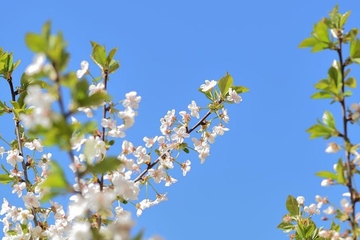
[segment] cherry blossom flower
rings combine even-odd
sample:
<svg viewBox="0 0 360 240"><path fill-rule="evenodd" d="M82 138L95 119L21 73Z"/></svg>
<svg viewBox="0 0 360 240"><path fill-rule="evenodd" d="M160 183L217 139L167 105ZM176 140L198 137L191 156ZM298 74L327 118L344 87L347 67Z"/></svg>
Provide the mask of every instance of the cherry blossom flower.
<svg viewBox="0 0 360 240"><path fill-rule="evenodd" d="M133 91L130 92L125 94L126 98L122 103L125 108L130 107L136 109L140 108L139 107L138 103L139 104L141 100L141 96L137 96L137 92Z"/></svg>
<svg viewBox="0 0 360 240"><path fill-rule="evenodd" d="M227 99L228 101L238 103L241 101L242 101L242 99L240 95L238 95L236 91L231 88L229 88Z"/></svg>
<svg viewBox="0 0 360 240"><path fill-rule="evenodd" d="M116 138L124 138L126 136L125 132L126 128L124 124L120 124L122 125L117 126L113 129L111 129L108 133L107 132L108 136Z"/></svg>
<svg viewBox="0 0 360 240"><path fill-rule="evenodd" d="M77 70L76 75L78 79L80 79L85 75L88 73L89 69L89 64L88 62L84 60L84 62L83 60L80 64L81 67L80 70Z"/></svg>
<svg viewBox="0 0 360 240"><path fill-rule="evenodd" d="M25 73L30 76L39 73L41 71L45 63L46 59L46 58L45 54L41 53L35 55L32 63L26 68Z"/></svg>
<svg viewBox="0 0 360 240"><path fill-rule="evenodd" d="M305 201L305 198L302 196L298 196L296 199L299 205L303 205Z"/></svg>
<svg viewBox="0 0 360 240"><path fill-rule="evenodd" d="M331 179L325 179L321 181L321 186L325 187L329 186L333 184L333 180Z"/></svg>
<svg viewBox="0 0 360 240"><path fill-rule="evenodd" d="M210 80L205 80L205 84L200 85L200 87L203 92L206 92L210 90L217 85L217 82L214 80L208 81Z"/></svg>
<svg viewBox="0 0 360 240"><path fill-rule="evenodd" d="M324 213L328 215L335 214L336 212L337 211L333 208L335 207L329 206L327 208L323 210L323 214Z"/></svg>
<svg viewBox="0 0 360 240"><path fill-rule="evenodd" d="M327 153L335 153L339 151L340 149L341 151L341 147L337 144L333 142L332 142L328 144L328 146L325 151Z"/></svg>
<svg viewBox="0 0 360 240"><path fill-rule="evenodd" d="M105 91L105 85L101 82L96 85L92 84L89 87L89 96L90 96L98 92Z"/></svg>
<svg viewBox="0 0 360 240"><path fill-rule="evenodd" d="M224 135L225 132L230 130L228 129L230 128L225 128L224 126L220 125L216 126L214 126L213 129L213 133L215 133L217 135Z"/></svg>
<svg viewBox="0 0 360 240"><path fill-rule="evenodd" d="M199 153L199 157L201 161L201 165L202 164L204 163L206 158L210 155L210 147L206 146L208 147L203 148L202 150L198 151Z"/></svg>
<svg viewBox="0 0 360 240"><path fill-rule="evenodd" d="M166 180L165 186L169 186L172 185L172 184L177 182L177 179L174 178L169 175L166 175L168 176L164 179Z"/></svg>
<svg viewBox="0 0 360 240"><path fill-rule="evenodd" d="M103 118L101 121L101 126L105 128L109 128L112 129L116 128L116 120L114 119L107 119Z"/></svg>
<svg viewBox="0 0 360 240"><path fill-rule="evenodd" d="M183 139L186 138L190 136L187 132L186 127L184 126L182 126L173 130L176 132L171 136L171 140L176 141L177 143L181 143L185 140Z"/></svg>
<svg viewBox="0 0 360 240"><path fill-rule="evenodd" d="M85 143L84 150L84 154L88 163L93 165L93 161L96 157L99 160L106 156L106 146L105 142L101 140L101 138L97 136L97 137L90 136L86 141Z"/></svg>
<svg viewBox="0 0 360 240"><path fill-rule="evenodd" d="M8 199L3 198L3 201L0 212L0 215L5 215L3 214L8 213L11 208L11 207L8 201L6 200Z"/></svg>
<svg viewBox="0 0 360 240"><path fill-rule="evenodd" d="M8 163L14 167L15 167L15 166L17 162L21 162L23 161L23 157L19 155L19 150L17 149L12 150L8 151L8 155L6 159Z"/></svg>
<svg viewBox="0 0 360 240"><path fill-rule="evenodd" d="M149 176L153 178L155 183L159 183L167 177L165 176L167 176L163 166L160 166L156 169L150 169L149 172L148 170Z"/></svg>
<svg viewBox="0 0 360 240"><path fill-rule="evenodd" d="M0 153L2 159L3 157L4 152L5 154L5 148L4 147L0 147Z"/></svg>
<svg viewBox="0 0 360 240"><path fill-rule="evenodd" d="M134 153L133 153L136 158L137 156L137 164L141 164L144 163L146 164L150 162L151 157L147 154L146 150L147 149L141 146L140 146L138 147L137 147Z"/></svg>
<svg viewBox="0 0 360 240"><path fill-rule="evenodd" d="M225 123L228 123L229 121L229 117L227 111L227 109L223 109L221 115L220 113L220 117L223 121L224 120Z"/></svg>
<svg viewBox="0 0 360 240"><path fill-rule="evenodd" d="M85 107L81 107L77 108L77 110L85 113L88 118L92 118L93 116L93 114L91 108Z"/></svg>
<svg viewBox="0 0 360 240"><path fill-rule="evenodd" d="M32 215L32 214L29 210L25 209L26 210L21 210L17 218L17 222L18 221L22 224L26 224L29 219L30 221L34 219L34 215Z"/></svg>
<svg viewBox="0 0 360 240"><path fill-rule="evenodd" d="M35 139L31 142L27 142L23 145L27 148L31 150L35 150L39 152L42 152L43 151L43 147L42 144L41 139Z"/></svg>
<svg viewBox="0 0 360 240"><path fill-rule="evenodd" d="M126 200L130 199L135 200L138 198L138 195L140 191L139 185L138 181L137 183L134 183L132 180L126 179L126 177L119 173L115 173L113 179L112 178L112 182L114 185L114 189L115 193L121 196Z"/></svg>
<svg viewBox="0 0 360 240"><path fill-rule="evenodd" d="M145 142L145 146L148 148L150 148L154 145L158 138L158 136L156 136L153 138L144 137L143 140Z"/></svg>
<svg viewBox="0 0 360 240"><path fill-rule="evenodd" d="M122 144L122 153L126 155L134 152L136 149L132 143L126 140L124 140Z"/></svg>
<svg viewBox="0 0 360 240"><path fill-rule="evenodd" d="M187 172L189 172L191 168L191 162L190 160L186 160L185 162L181 164L181 168L183 172L183 176L186 176Z"/></svg>
<svg viewBox="0 0 360 240"><path fill-rule="evenodd" d="M350 204L346 198L344 198L340 201L340 205L342 206L344 213L349 214L353 212L352 206L351 203Z"/></svg>
<svg viewBox="0 0 360 240"><path fill-rule="evenodd" d="M90 223L86 221L82 221L84 222L75 222L71 228L69 232L69 239L84 239L84 240L88 239L92 239L92 232L90 228Z"/></svg>
<svg viewBox="0 0 360 240"><path fill-rule="evenodd" d="M39 200L37 196L35 196L33 192L29 192L24 196L22 198L25 204L25 206L29 208L34 207L36 208L40 206Z"/></svg>
<svg viewBox="0 0 360 240"><path fill-rule="evenodd" d="M328 201L327 197L322 197L318 195L317 196L316 194L315 199L317 203L317 208L321 208L323 204L327 204L328 202Z"/></svg>
<svg viewBox="0 0 360 240"><path fill-rule="evenodd" d="M19 197L23 196L22 195L22 189L23 191L26 187L26 183L25 182L21 182L21 183L16 184L12 187L14 188L12 192L14 194L15 192L18 196Z"/></svg>
<svg viewBox="0 0 360 240"><path fill-rule="evenodd" d="M191 111L190 115L195 117L197 118L201 117L199 115L200 107L197 106L195 101L192 101L191 104L188 105L188 109Z"/></svg>
<svg viewBox="0 0 360 240"><path fill-rule="evenodd" d="M135 117L137 114L132 108L128 107L124 110L126 111L119 111L118 113L118 117L122 119L123 119L125 127L128 128L129 128L133 125L135 121Z"/></svg>
<svg viewBox="0 0 360 240"><path fill-rule="evenodd" d="M151 201L149 199L145 199L143 200L139 203L136 206L137 210L136 215L139 217L145 209L150 207L151 205Z"/></svg>
<svg viewBox="0 0 360 240"><path fill-rule="evenodd" d="M25 98L25 102L32 110L32 112L28 114L20 113L20 119L26 128L31 128L37 125L41 125L43 127L48 128L52 126L51 116L52 117L56 116L51 113L51 105L55 100L53 96L48 93L43 93L39 85L31 85L27 87L28 94Z"/></svg>
<svg viewBox="0 0 360 240"><path fill-rule="evenodd" d="M306 206L304 207L304 211L311 215L318 214L320 214L320 210L317 208L316 204L312 204L308 206Z"/></svg>
<svg viewBox="0 0 360 240"><path fill-rule="evenodd" d="M182 117L182 121L183 123L187 123L191 120L191 116L185 111L180 111L179 113Z"/></svg>

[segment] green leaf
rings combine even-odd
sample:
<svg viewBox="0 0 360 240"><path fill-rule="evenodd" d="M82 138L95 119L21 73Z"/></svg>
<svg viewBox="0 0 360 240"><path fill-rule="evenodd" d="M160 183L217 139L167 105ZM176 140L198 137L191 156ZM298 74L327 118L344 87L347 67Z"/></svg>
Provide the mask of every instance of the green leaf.
<svg viewBox="0 0 360 240"><path fill-rule="evenodd" d="M348 77L350 78L346 79L345 84L345 86L347 86L351 88L356 88L357 84L356 83L356 79L353 77Z"/></svg>
<svg viewBox="0 0 360 240"><path fill-rule="evenodd" d="M227 73L226 74L226 75L219 80L218 83L219 88L222 96L225 97L225 96L228 92L229 88L233 85L233 80L232 76Z"/></svg>
<svg viewBox="0 0 360 240"><path fill-rule="evenodd" d="M90 96L83 99L81 99L78 101L79 107L84 107L97 106L101 104L105 101L110 101L111 99L110 95L108 95L105 91L101 91L95 93Z"/></svg>
<svg viewBox="0 0 360 240"><path fill-rule="evenodd" d="M321 50L327 49L329 48L329 44L321 42L319 42L312 48L311 52L316 52L323 51Z"/></svg>
<svg viewBox="0 0 360 240"><path fill-rule="evenodd" d="M340 23L340 24L339 28L343 28L343 27L345 24L347 20L350 15L351 11L349 11L347 12L341 16Z"/></svg>
<svg viewBox="0 0 360 240"><path fill-rule="evenodd" d="M243 93L245 93L251 91L247 88L243 86L232 86L232 89L238 93L238 94Z"/></svg>
<svg viewBox="0 0 360 240"><path fill-rule="evenodd" d="M105 47L99 45L95 45L93 48L93 49L91 57L92 59L101 69L102 71L106 66L106 52Z"/></svg>
<svg viewBox="0 0 360 240"><path fill-rule="evenodd" d="M109 53L106 60L106 64L109 65L110 65L110 64L113 59L113 58L115 55L118 49L119 48L113 48Z"/></svg>
<svg viewBox="0 0 360 240"><path fill-rule="evenodd" d="M120 63L116 61L116 62L111 63L109 66L109 74L114 72L115 71L120 67Z"/></svg>
<svg viewBox="0 0 360 240"><path fill-rule="evenodd" d="M328 27L323 20L320 20L316 26L315 24L313 36L316 38L320 41L324 43L329 43L330 41L328 29Z"/></svg>
<svg viewBox="0 0 360 240"><path fill-rule="evenodd" d="M61 76L60 80L61 84L64 84L62 85L70 88L74 88L78 81L78 80L75 73L73 72L69 72L71 73L66 74L62 76Z"/></svg>
<svg viewBox="0 0 360 240"><path fill-rule="evenodd" d="M9 55L8 53L6 64L5 66L7 67L7 72L12 72L13 64L13 57L11 52Z"/></svg>
<svg viewBox="0 0 360 240"><path fill-rule="evenodd" d="M43 37L33 33L30 33L26 34L25 40L27 47L31 50L36 53L45 52L47 51L47 43L45 39Z"/></svg>
<svg viewBox="0 0 360 240"><path fill-rule="evenodd" d="M328 171L320 171L315 174L315 175L319 177L328 179L337 180L337 175L335 173Z"/></svg>
<svg viewBox="0 0 360 240"><path fill-rule="evenodd" d="M315 88L319 90L325 90L329 88L329 81L327 79L323 79L321 80L313 86L315 87Z"/></svg>
<svg viewBox="0 0 360 240"><path fill-rule="evenodd" d="M293 216L297 216L299 213L299 208L297 200L293 197L294 196L289 195L286 201L286 208L292 217Z"/></svg>
<svg viewBox="0 0 360 240"><path fill-rule="evenodd" d="M333 93L321 91L322 92L317 92L310 97L313 99L332 99L334 98L334 94Z"/></svg>
<svg viewBox="0 0 360 240"><path fill-rule="evenodd" d="M345 184L347 182L345 177L344 170L343 161L342 163L341 157L338 161L338 163L336 165L337 179L338 183L343 184Z"/></svg>
<svg viewBox="0 0 360 240"><path fill-rule="evenodd" d="M43 25L42 30L42 36L45 38L43 39L49 40L50 35L51 31L51 21L48 21Z"/></svg>
<svg viewBox="0 0 360 240"><path fill-rule="evenodd" d="M360 63L360 40L357 38L355 38L350 41L350 57L353 62Z"/></svg>
<svg viewBox="0 0 360 240"><path fill-rule="evenodd" d="M60 188L67 188L69 185L66 180L66 177L64 172L60 165L54 161L51 161L50 173L48 176L40 185L41 187Z"/></svg>
<svg viewBox="0 0 360 240"><path fill-rule="evenodd" d="M90 41L92 48L93 48L97 45L101 45L97 43L98 42Z"/></svg>
<svg viewBox="0 0 360 240"><path fill-rule="evenodd" d="M310 133L310 139L318 138L319 137L324 137L322 138L327 139L331 137L333 132L333 129L330 128L321 124L316 124L310 127L310 128L305 131L309 133Z"/></svg>
<svg viewBox="0 0 360 240"><path fill-rule="evenodd" d="M141 231L136 235L136 236L131 239L134 240L142 240L143 238L143 233L145 232Z"/></svg>
<svg viewBox="0 0 360 240"><path fill-rule="evenodd" d="M49 190L50 191L45 191L46 193L41 199L42 202L45 202L54 197L60 194L64 194L68 189L71 189L70 185L67 183L65 174L63 170L59 164L52 160L50 169L50 173L45 180L41 183L39 185L40 188L44 188Z"/></svg>
<svg viewBox="0 0 360 240"><path fill-rule="evenodd" d="M294 225L291 223L282 222L276 227L279 229L283 230L285 232L289 232L295 230L295 225Z"/></svg>
<svg viewBox="0 0 360 240"><path fill-rule="evenodd" d="M332 219L332 221L331 225L330 230L333 230L337 232L340 232L340 228L341 230L340 225L336 224Z"/></svg>
<svg viewBox="0 0 360 240"><path fill-rule="evenodd" d="M14 178L10 177L9 174L0 174L0 183L3 184L7 184L14 181Z"/></svg>
<svg viewBox="0 0 360 240"><path fill-rule="evenodd" d="M201 88L199 88L198 91L205 95L209 100L214 101L214 99L212 95L211 91L209 91L203 92Z"/></svg>
<svg viewBox="0 0 360 240"><path fill-rule="evenodd" d="M327 126L334 129L336 128L335 124L335 120L331 112L329 111L325 111L322 118L323 123Z"/></svg>
<svg viewBox="0 0 360 240"><path fill-rule="evenodd" d="M344 97L348 97L352 96L352 91L350 90L348 90L344 92Z"/></svg>
<svg viewBox="0 0 360 240"><path fill-rule="evenodd" d="M300 48L313 47L318 43L318 40L316 38L310 37L311 38L307 38L302 41L299 45L298 47Z"/></svg>
<svg viewBox="0 0 360 240"><path fill-rule="evenodd" d="M104 174L109 171L117 170L121 164L121 161L119 160L115 157L106 157L100 162L94 165L95 166L88 165L87 168L86 172L88 172L94 174Z"/></svg>

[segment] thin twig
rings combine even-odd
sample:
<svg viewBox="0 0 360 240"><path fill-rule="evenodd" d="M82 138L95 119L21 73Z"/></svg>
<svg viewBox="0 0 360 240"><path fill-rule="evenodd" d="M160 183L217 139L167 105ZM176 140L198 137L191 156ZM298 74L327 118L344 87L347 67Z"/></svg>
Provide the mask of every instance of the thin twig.
<svg viewBox="0 0 360 240"><path fill-rule="evenodd" d="M142 173L134 180L135 183L142 179L144 175L158 163L162 158L166 157L166 155L172 150L168 149L164 152L166 153L161 154L154 162L148 165L146 169L144 169ZM187 130L188 135L189 134L195 130L199 125L201 125L212 112L213 111L209 110L190 130Z"/></svg>

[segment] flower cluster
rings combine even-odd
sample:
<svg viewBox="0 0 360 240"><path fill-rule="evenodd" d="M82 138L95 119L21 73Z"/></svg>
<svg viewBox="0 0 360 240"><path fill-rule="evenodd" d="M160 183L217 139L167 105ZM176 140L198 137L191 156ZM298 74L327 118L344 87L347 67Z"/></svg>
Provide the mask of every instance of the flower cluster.
<svg viewBox="0 0 360 240"><path fill-rule="evenodd" d="M160 193L161 184L168 187L177 182L172 170L178 168L181 175L186 176L192 167L189 159L179 160L181 153L194 150L202 164L210 154L210 147L218 136L222 136L229 130L225 125L229 120L228 112L224 107L224 103L238 103L242 100L238 93L246 91L244 87L232 86L232 77L228 74L221 80L228 88L215 89L219 81L207 80L200 87L202 91L211 101L208 107L201 108L194 100L189 104L187 110L178 112L171 110L160 120L160 134L152 137L147 136L143 137L143 145L137 145L125 139L127 130L134 126L141 98L135 91L127 92L123 100L116 102L111 101L107 92L108 75L118 67L117 61L101 62L97 58L103 51L99 50L98 54L92 54L93 61L101 68L101 77L93 78L87 61L82 61L80 70L75 73L62 75L56 64L52 64L52 76L48 75L50 81L49 86L33 83L24 88L24 107L16 111L21 114L15 116L15 126L19 137L8 146L0 146L0 157L6 156L8 172L8 181L12 183L12 191L23 203L23 207L14 207L4 197L0 214L6 239L89 239L93 238L106 239L127 239L134 224L131 215L129 205L133 206L137 216L141 215L144 210L167 200L167 192ZM52 153L43 153L46 148L45 144L58 144L70 157L69 167L75 176L69 178L64 172L61 165L57 164ZM43 73L46 67L45 62L50 57L40 53L26 71L27 76ZM60 91L63 81L69 89L72 97L70 106L66 108ZM64 195L69 199L68 207L52 200L53 196ZM93 79L92 84L88 85L85 78L89 74ZM117 140L121 144L120 152L114 147ZM95 51L103 46L92 43ZM60 111L53 106L56 101L60 105ZM97 117L96 111L102 111L101 118ZM31 139L27 134L27 129L32 133ZM84 112L88 120L82 121ZM208 111L201 117L201 110ZM210 113L216 116L209 120ZM141 189L146 189L146 193L142 193ZM71 79L74 74L78 79ZM40 201L49 200L45 204Z"/></svg>

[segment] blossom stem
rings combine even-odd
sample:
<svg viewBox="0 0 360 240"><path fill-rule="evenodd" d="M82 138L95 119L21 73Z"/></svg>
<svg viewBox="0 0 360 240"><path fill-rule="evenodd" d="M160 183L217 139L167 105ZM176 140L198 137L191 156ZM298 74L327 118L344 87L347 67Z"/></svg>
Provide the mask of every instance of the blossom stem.
<svg viewBox="0 0 360 240"><path fill-rule="evenodd" d="M157 164L160 160L161 159L165 157L171 150L169 149L167 149L164 153L159 156L154 162L148 165L146 169L144 169L142 173L133 181L136 182L137 182L141 180L145 174ZM212 110L208 110L208 111L193 127L189 129L187 129L186 133L190 134L192 132L200 125L201 125L212 112Z"/></svg>
<svg viewBox="0 0 360 240"><path fill-rule="evenodd" d="M24 176L26 185L27 192L30 192L30 188L29 185L31 185L31 184L28 177L27 168L25 161L24 155L23 153L22 142L20 134L20 123L19 121L15 116L14 120L16 136L19 150L19 155L23 157L22 166L24 172ZM16 92L15 94L12 78L11 74L7 80L8 83L10 88L12 101L16 102ZM35 226L38 226L38 222L35 209L36 208L32 207L31 210L34 217L33 221Z"/></svg>
<svg viewBox="0 0 360 240"><path fill-rule="evenodd" d="M353 188L352 179L353 175L351 170L351 166L350 151L345 147L346 167L347 185L350 195L352 210L351 217L349 217L350 224L352 228L352 232L354 233L353 239L356 240L358 235L357 233L358 225L355 219L355 212L356 214L355 207L357 201L358 201L356 196L358 192ZM343 96L340 101L342 111L343 129L343 133L342 137L344 140L344 147L351 143L348 136L348 122L346 114L346 105L344 93L345 93L345 81L344 70L347 64L343 62L342 49L342 39L340 36L339 41L339 46L336 51L337 51L340 63L341 69L340 68L341 74L341 79L342 83L341 92Z"/></svg>

